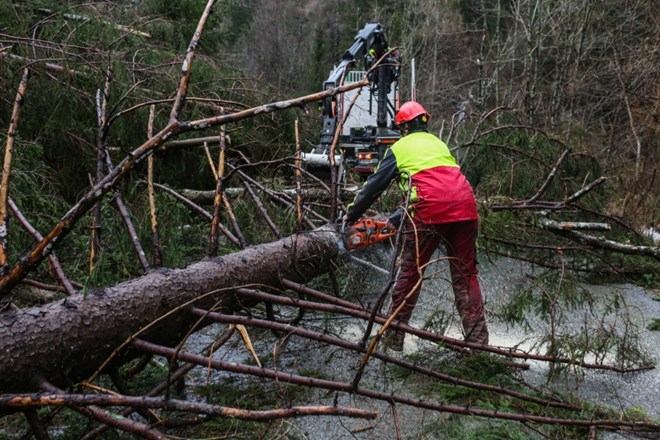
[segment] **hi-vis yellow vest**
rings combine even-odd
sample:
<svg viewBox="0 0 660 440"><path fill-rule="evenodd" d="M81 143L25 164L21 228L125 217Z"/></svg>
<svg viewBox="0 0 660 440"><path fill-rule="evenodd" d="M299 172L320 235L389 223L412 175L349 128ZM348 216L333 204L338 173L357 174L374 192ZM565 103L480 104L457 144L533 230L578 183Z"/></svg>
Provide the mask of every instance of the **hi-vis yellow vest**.
<svg viewBox="0 0 660 440"><path fill-rule="evenodd" d="M404 137L392 145L375 171L369 178L362 189L348 209L347 215L350 221L356 221L385 189L393 179L398 178L400 188L407 192L410 175L412 216L423 223L434 224L473 220L478 218L476 203L472 189L445 143L432 134L425 132L415 132Z"/></svg>

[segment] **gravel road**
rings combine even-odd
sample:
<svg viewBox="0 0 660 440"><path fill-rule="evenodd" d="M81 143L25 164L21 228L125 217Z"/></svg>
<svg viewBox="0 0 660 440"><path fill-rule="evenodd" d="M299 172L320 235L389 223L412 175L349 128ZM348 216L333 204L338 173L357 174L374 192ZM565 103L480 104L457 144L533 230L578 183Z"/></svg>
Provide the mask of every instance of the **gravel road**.
<svg viewBox="0 0 660 440"><path fill-rule="evenodd" d="M287 421L287 438L318 440L358 439L363 440L380 440L397 439L397 430L403 439L441 439L447 437L438 423L452 415L397 404L395 411L386 403L349 395L315 390L309 400L315 404L351 406L375 411L380 415L375 421L333 417L305 417ZM535 386L570 392L588 400L615 408L640 407L648 415L660 419L660 369L624 374L586 369L547 383L548 365L540 362L528 362L530 369L521 373L525 381ZM518 284L530 282L530 275L538 274L539 270L511 259L500 259L496 261L483 261L480 267L480 280L485 297L492 345L507 347L530 347L549 325L542 319L529 317L532 331L508 327L497 318ZM277 367L283 371L295 372L306 371L320 372L323 378L346 382L352 380L358 359L354 354L318 343L292 338L277 351ZM640 347L656 361L660 360L660 332L645 330L652 319L660 319L660 301L652 299L660 294L631 285L581 285L593 295L596 313L616 296L627 304L632 324L641 329ZM433 279L426 282L411 325L421 328L432 314L439 310L451 318L445 334L460 338L445 266L440 263L433 267ZM387 366L376 360L371 360L360 383L367 387L391 393L410 395L410 387ZM365 328L354 320L307 313L303 326L328 331L355 342L359 340ZM351 266L363 302L373 302L385 282L384 276L358 265ZM578 309L565 316L561 331L570 333L578 330L592 314L590 310ZM277 338L262 334L252 339L258 354L263 357L271 357L267 363L272 367L272 357ZM403 352L407 356L434 351L434 345L408 335ZM243 362L250 358L239 338L234 338L233 349L217 352L225 360ZM601 432L598 437L607 440L637 439L642 437ZM226 377L225 373L212 372L212 378L204 370L197 381ZM480 418L478 423L496 427L500 421ZM208 341L200 340L195 344L204 345L212 340L214 329L208 328ZM387 267L387 255L382 255L377 263ZM469 432L474 420L465 419ZM616 322L613 313L605 321ZM463 437L476 440L480 436ZM454 431L452 438L459 438ZM495 436L490 438L511 438Z"/></svg>
<svg viewBox="0 0 660 440"><path fill-rule="evenodd" d="M297 420L291 433L300 439L323 440L352 439L376 440L397 438L397 429L403 439L441 439L447 436L437 430L437 422L450 415L397 405L395 417L390 406L382 403L367 402L360 398L342 396L336 403L377 410L380 415L376 421L368 421L322 417L310 417ZM615 408L641 407L650 416L660 419L660 369L625 374L591 370L547 383L548 365L540 362L529 362L530 369L522 374L528 383L538 386L546 385L556 390L572 392L585 399ZM596 312L617 294L628 305L632 322L641 330L640 347L657 362L660 358L660 332L645 330L652 319L660 319L660 301L654 299L660 292L652 292L633 285L586 285L581 285L593 295ZM488 310L498 311L514 291L517 284L527 282L530 274L536 271L528 265L509 259L500 259L494 262L486 261L480 265L480 278ZM430 283L426 283L411 324L421 327L434 311L452 312L452 298L448 282L442 279L445 272L441 264L436 270L438 276ZM531 345L548 325L542 320L530 318L532 331L508 327L492 315L488 315L491 345L506 347ZM402 383L375 360L368 370L362 383L393 393L408 391ZM346 377L346 373L355 370L355 357L334 353L329 361L319 354L315 363L324 363L323 370L331 369L335 377ZM566 316L561 331L568 332L583 325L585 317L590 315L587 310L579 309ZM409 356L427 348L429 344L408 335L403 352ZM341 336L358 341L362 329L346 323L341 331ZM600 433L599 438L611 440L642 438L630 434ZM445 333L450 336L461 337L456 325L451 325ZM375 292L382 281L377 276L372 287L366 289ZM327 394L323 403L333 404L334 394Z"/></svg>

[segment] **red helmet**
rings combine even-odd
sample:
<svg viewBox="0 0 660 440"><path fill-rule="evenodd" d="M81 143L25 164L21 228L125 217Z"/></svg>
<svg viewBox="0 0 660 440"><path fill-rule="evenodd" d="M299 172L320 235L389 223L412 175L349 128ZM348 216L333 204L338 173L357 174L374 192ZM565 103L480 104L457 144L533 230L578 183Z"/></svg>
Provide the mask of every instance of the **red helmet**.
<svg viewBox="0 0 660 440"><path fill-rule="evenodd" d="M399 109L396 115L396 124L398 125L409 122L421 115L426 115L427 118L430 118L430 114L418 103L414 101L410 101L403 104Z"/></svg>

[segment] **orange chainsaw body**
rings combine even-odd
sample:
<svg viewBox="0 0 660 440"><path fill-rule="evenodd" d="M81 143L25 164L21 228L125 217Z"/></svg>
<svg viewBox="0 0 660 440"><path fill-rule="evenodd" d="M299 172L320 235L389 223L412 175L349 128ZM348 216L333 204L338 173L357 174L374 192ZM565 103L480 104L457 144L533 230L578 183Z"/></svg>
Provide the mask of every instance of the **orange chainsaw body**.
<svg viewBox="0 0 660 440"><path fill-rule="evenodd" d="M360 249L385 240L396 234L396 228L386 221L379 221L372 218L363 218L347 227L344 232L345 244L348 249Z"/></svg>

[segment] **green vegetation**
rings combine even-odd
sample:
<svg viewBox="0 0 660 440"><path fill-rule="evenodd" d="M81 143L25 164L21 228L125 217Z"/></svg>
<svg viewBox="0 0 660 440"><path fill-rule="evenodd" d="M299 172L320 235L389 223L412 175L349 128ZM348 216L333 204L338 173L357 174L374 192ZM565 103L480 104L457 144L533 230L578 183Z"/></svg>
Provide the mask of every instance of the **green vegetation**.
<svg viewBox="0 0 660 440"><path fill-rule="evenodd" d="M575 412L553 408L524 401L500 394L439 381L429 381L410 373L406 373L405 381L407 388L415 393L419 398L469 408L561 418L579 418ZM483 384L503 387L532 397L549 398L538 391L527 388L519 378L519 372L504 361L487 354L479 353L465 356L448 353L438 353L438 349L417 353L413 356L408 356L409 360L418 363L429 363L436 370L457 378ZM584 438L589 429L551 425L537 426L533 430L518 422L495 420L486 421L466 416L453 414L438 419L429 424L424 431L429 434L442 432L445 439L509 439L546 438L578 439ZM590 416L585 412L585 419Z"/></svg>
<svg viewBox="0 0 660 440"><path fill-rule="evenodd" d="M554 357L568 359L576 363L584 362L612 364L625 368L632 368L636 366L651 365L655 362L645 354L640 341L641 328L632 320L624 297L616 293L597 299L579 284L575 274L561 274L555 271L547 271L535 276L528 276L527 283L516 286L513 292L495 313L506 323L511 326L520 326L526 331L541 332L544 336L526 342ZM579 382L585 373L569 364L551 364L548 376L548 382L558 377L570 378ZM574 314L584 315L581 322L573 322L568 319L569 313Z"/></svg>
<svg viewBox="0 0 660 440"><path fill-rule="evenodd" d="M407 360L419 365L424 365L454 377L476 383L502 387L532 397L544 399L560 399L582 409L575 410L555 408L518 399L505 395L440 381L429 381L426 377L395 366L389 367L396 379L402 382L407 390L421 399L454 405L461 408L491 410L504 413L514 413L547 417L589 420L595 418L618 417L631 421L649 420L644 410L634 407L620 413L616 410L600 406L596 407L574 395L559 395L551 385L541 388L530 388L522 379L522 371L496 356L483 353L464 355L441 349L437 347L418 351L406 356ZM443 439L453 440L474 439L504 439L508 440L529 439L583 439L589 432L589 428L555 425L531 425L513 421L486 419L455 414L448 414L442 417L432 417L424 427L423 438L436 438L440 432Z"/></svg>

